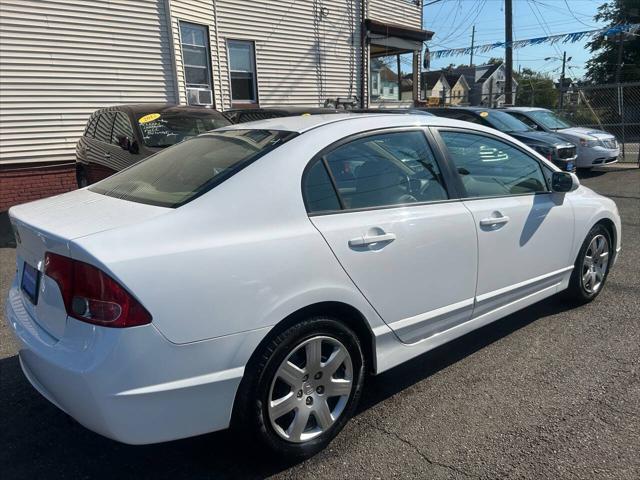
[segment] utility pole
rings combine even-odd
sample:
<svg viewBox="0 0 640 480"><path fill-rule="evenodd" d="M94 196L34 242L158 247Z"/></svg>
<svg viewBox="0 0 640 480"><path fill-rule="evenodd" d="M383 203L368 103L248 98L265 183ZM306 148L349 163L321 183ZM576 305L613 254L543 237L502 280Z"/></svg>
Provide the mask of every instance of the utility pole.
<svg viewBox="0 0 640 480"><path fill-rule="evenodd" d="M623 34L619 32L618 37L618 47L617 56L616 75L616 79L615 77L616 84L619 84L621 80L621 71L623 59L623 47L624 41Z"/></svg>
<svg viewBox="0 0 640 480"><path fill-rule="evenodd" d="M559 107L561 111L563 109L564 99L565 68L566 64L566 51L563 52L562 68L560 80L560 90Z"/></svg>
<svg viewBox="0 0 640 480"><path fill-rule="evenodd" d="M470 60L469 65L470 67L473 66L474 45L475 39L475 26L474 24L472 28L471 45Z"/></svg>
<svg viewBox="0 0 640 480"><path fill-rule="evenodd" d="M505 0L505 44L506 42L505 53L506 68L505 77L505 95L506 104L511 105L513 104L513 97L512 86L513 72L512 68L513 66L512 43L512 0Z"/></svg>

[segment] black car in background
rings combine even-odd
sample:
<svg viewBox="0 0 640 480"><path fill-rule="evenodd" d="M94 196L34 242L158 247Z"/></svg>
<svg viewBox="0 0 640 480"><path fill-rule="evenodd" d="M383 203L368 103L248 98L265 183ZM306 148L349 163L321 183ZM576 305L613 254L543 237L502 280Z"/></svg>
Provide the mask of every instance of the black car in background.
<svg viewBox="0 0 640 480"><path fill-rule="evenodd" d="M577 150L575 145L554 134L536 131L532 129L524 123L503 111L478 107L447 107L445 108L429 108L424 110L439 116L475 123L496 129L513 137L535 150L551 161L561 169L567 171L576 171Z"/></svg>
<svg viewBox="0 0 640 480"><path fill-rule="evenodd" d="M236 109L227 110L223 113L231 122L235 124L268 119L292 116L343 113L347 112L343 109L336 109L316 107L308 107L286 106L284 107L254 108Z"/></svg>
<svg viewBox="0 0 640 480"><path fill-rule="evenodd" d="M220 113L212 109L164 104L136 104L111 107L97 110L91 115L84 132L76 147L76 178L79 187L83 187L107 177L167 147L210 130L229 125L230 121Z"/></svg>

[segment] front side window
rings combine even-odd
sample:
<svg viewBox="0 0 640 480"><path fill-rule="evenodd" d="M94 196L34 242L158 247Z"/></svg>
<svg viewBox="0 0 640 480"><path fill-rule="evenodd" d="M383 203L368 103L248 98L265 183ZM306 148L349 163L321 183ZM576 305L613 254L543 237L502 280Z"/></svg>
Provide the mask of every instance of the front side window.
<svg viewBox="0 0 640 480"><path fill-rule="evenodd" d="M184 22L180 22L181 46L186 87L189 88L211 89L211 78L210 55L208 36L208 30L206 26L188 23Z"/></svg>
<svg viewBox="0 0 640 480"><path fill-rule="evenodd" d="M97 193L126 200L153 205L176 208L205 193L249 164L282 144L296 134L285 131L257 131L261 134L256 136L256 130L230 130L203 135L161 151L106 179L93 185L90 190Z"/></svg>
<svg viewBox="0 0 640 480"><path fill-rule="evenodd" d="M100 114L96 126L94 138L99 141L107 143L110 143L112 130L115 114L112 112L104 112Z"/></svg>
<svg viewBox="0 0 640 480"><path fill-rule="evenodd" d="M510 116L511 115L525 124L532 129L536 130L539 128L537 123L530 118L524 115L519 113L509 112Z"/></svg>
<svg viewBox="0 0 640 480"><path fill-rule="evenodd" d="M546 182L541 166L538 161L516 148L498 139L477 134L447 131L442 131L440 134L448 150L450 158L453 163L466 191L467 197L479 197L504 196L535 193L548 191Z"/></svg>
<svg viewBox="0 0 640 480"><path fill-rule="evenodd" d="M385 206L444 200L448 198L440 170L422 131L388 133L373 135L358 139L336 148L318 161L318 165L322 165L326 162L337 191L345 209L371 208ZM304 186L309 213L316 211L315 206L319 201L310 201L310 198L319 198L323 201L321 210L327 210L330 202L336 204L328 187L321 172L316 173L313 182L311 173L314 168L321 168L314 166L307 175Z"/></svg>
<svg viewBox="0 0 640 480"><path fill-rule="evenodd" d="M183 112L179 113L173 112L168 113L144 114L140 114L138 121L144 144L149 147L154 148L164 148L209 131L231 124L223 115L218 112L203 109L202 113L198 112Z"/></svg>
<svg viewBox="0 0 640 480"><path fill-rule="evenodd" d="M253 103L257 102L256 85L255 55L253 42L246 41L228 40L228 51L232 100L236 102L249 102Z"/></svg>

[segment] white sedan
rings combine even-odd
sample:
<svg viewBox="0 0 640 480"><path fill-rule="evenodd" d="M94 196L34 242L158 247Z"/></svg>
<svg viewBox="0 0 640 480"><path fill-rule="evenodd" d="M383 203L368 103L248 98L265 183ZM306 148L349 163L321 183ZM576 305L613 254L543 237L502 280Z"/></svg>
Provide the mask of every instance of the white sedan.
<svg viewBox="0 0 640 480"><path fill-rule="evenodd" d="M9 213L17 241L17 273L6 302L6 318L20 344L20 361L26 377L42 395L91 430L131 445L160 442L201 434L238 425L278 453L307 457L327 445L354 412L367 373L377 374L502 317L564 290L581 303L596 298L620 249L621 225L615 203L582 186L575 175L561 171L523 144L502 133L475 124L421 115L358 115L336 114L273 119L223 128L173 146L91 187L12 208Z"/></svg>

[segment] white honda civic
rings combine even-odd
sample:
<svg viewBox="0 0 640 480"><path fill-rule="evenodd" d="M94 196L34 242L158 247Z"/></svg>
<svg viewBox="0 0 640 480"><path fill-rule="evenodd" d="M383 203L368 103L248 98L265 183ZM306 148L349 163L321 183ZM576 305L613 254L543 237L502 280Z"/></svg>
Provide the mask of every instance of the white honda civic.
<svg viewBox="0 0 640 480"><path fill-rule="evenodd" d="M17 241L17 272L6 301L6 318L20 345L20 363L27 378L42 395L91 430L129 444L145 444L192 436L237 425L278 453L307 457L327 445L355 411L366 374L377 374L562 290L583 303L598 296L620 249L621 224L615 203L580 185L575 175L561 171L525 145L495 130L469 123L422 115L360 115L336 114L282 118L226 127L173 146L91 187L12 208L9 213Z"/></svg>

